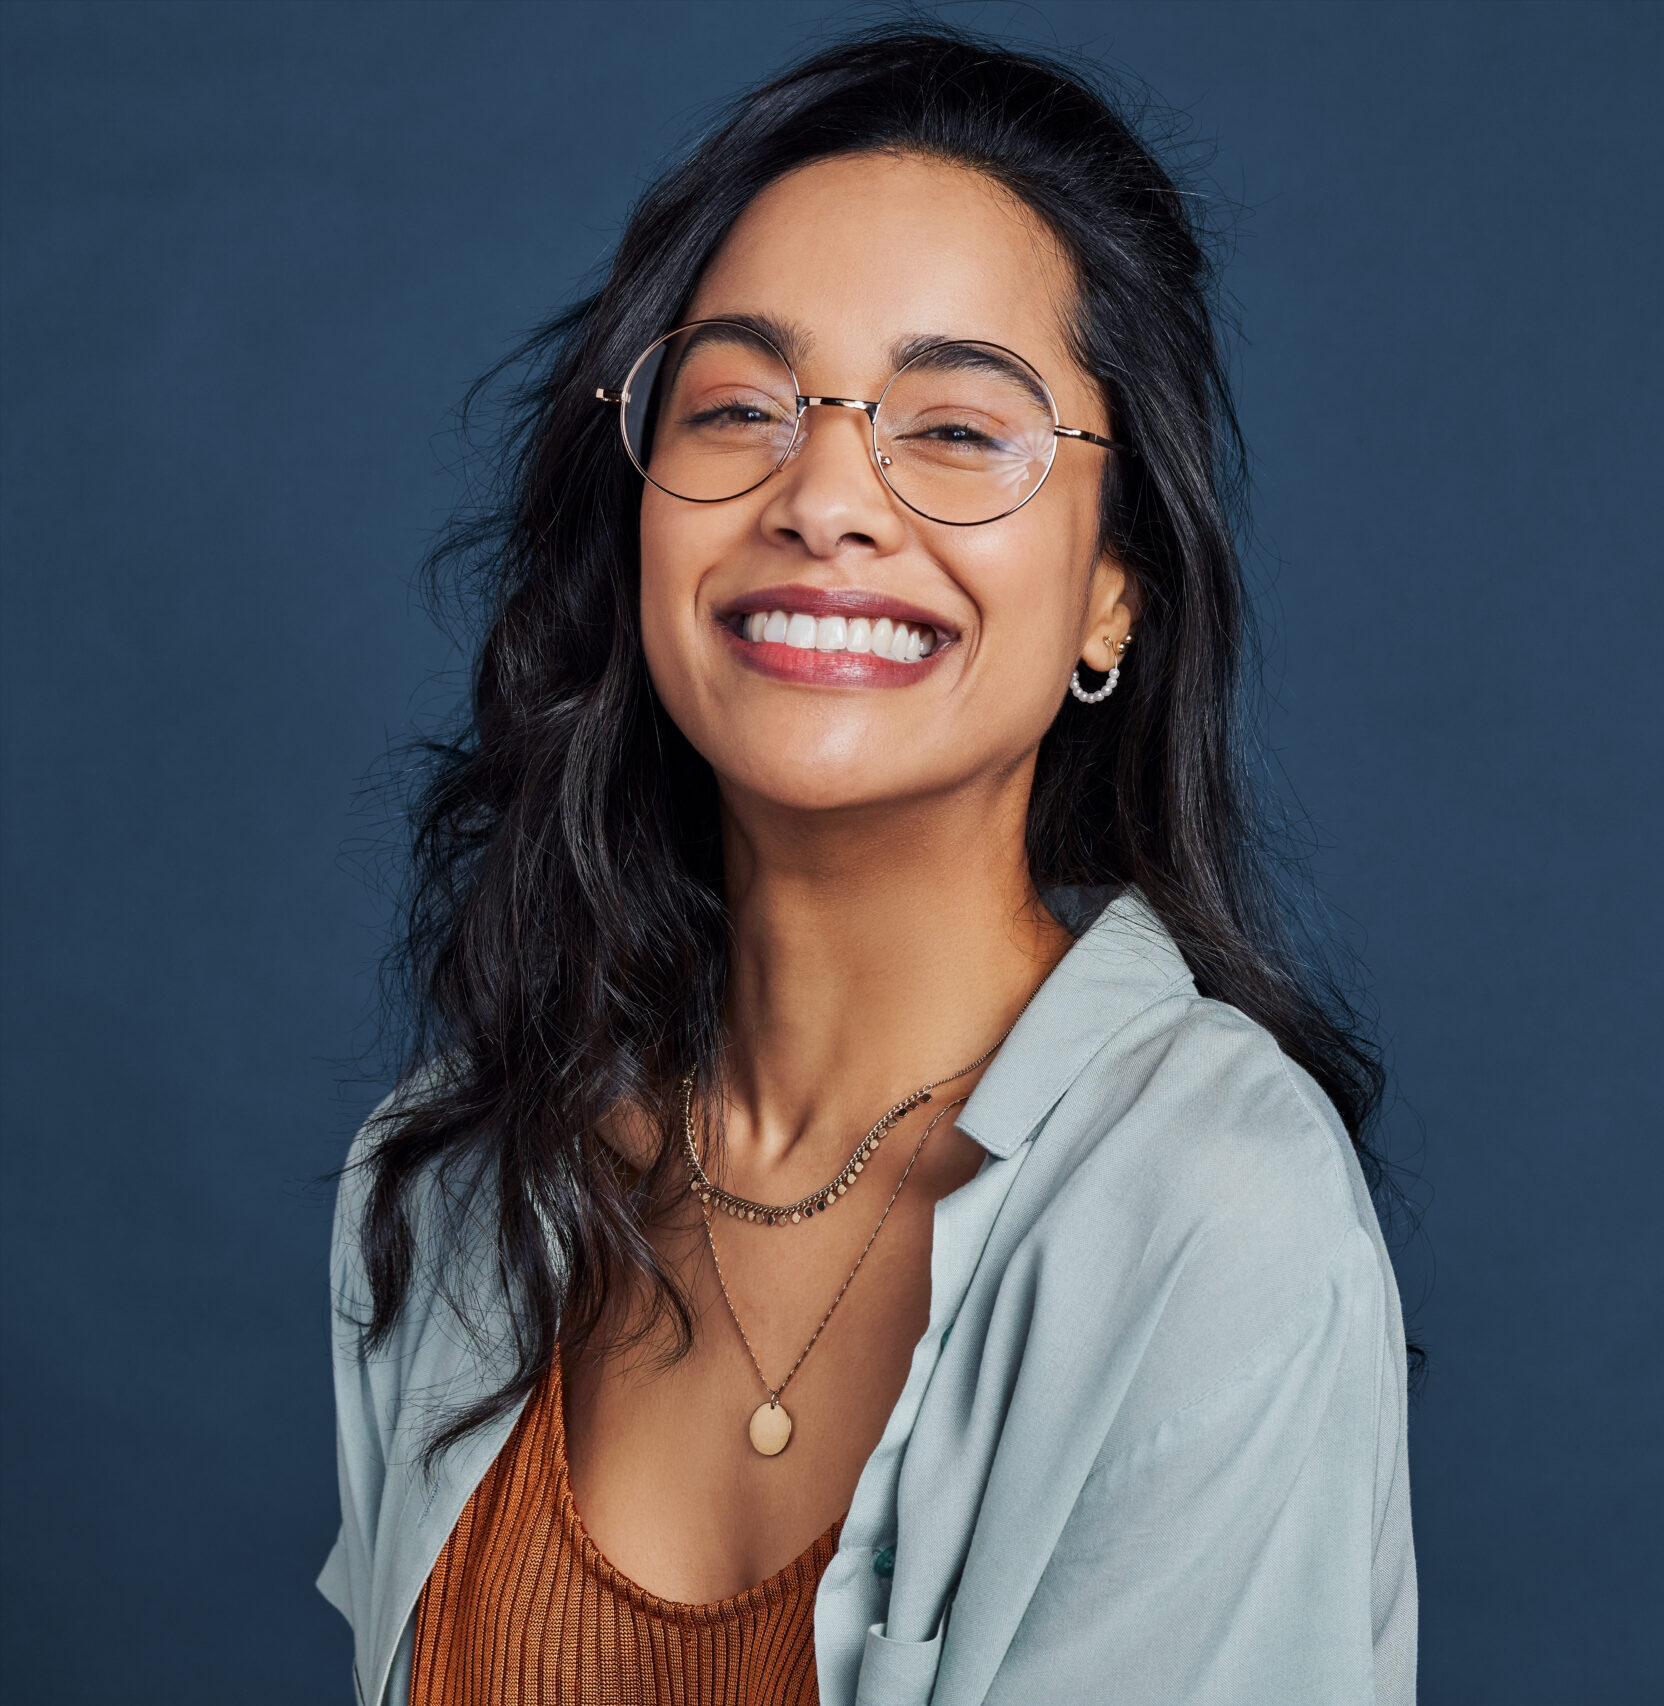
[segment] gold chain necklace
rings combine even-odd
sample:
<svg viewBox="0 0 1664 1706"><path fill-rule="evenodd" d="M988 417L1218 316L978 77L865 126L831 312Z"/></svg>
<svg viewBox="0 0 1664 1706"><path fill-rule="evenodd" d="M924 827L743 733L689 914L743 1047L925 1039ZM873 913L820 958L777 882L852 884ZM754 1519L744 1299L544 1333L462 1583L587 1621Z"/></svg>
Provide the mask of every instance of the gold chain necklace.
<svg viewBox="0 0 1664 1706"><path fill-rule="evenodd" d="M768 1397L758 1406L749 1419L748 1434L755 1451L770 1458L784 1450L792 1435L792 1418L778 1400L825 1328L870 1251L933 1128L949 1112L969 1099L962 1097L943 1106L925 1128L875 1228L816 1329L778 1386L770 1387L728 1291L718 1255L708 1198L701 1196L701 1208L714 1265L727 1307ZM692 1074L684 1080L685 1110L691 1107Z"/></svg>
<svg viewBox="0 0 1664 1706"><path fill-rule="evenodd" d="M918 1088L885 1112L859 1143L847 1161L829 1183L788 1205L761 1204L726 1191L707 1176L700 1160L692 1116L693 1073L687 1074L682 1083L684 1106L684 1157L691 1176L690 1189L706 1209L712 1204L731 1217L773 1227L795 1225L834 1206L858 1178L888 1132L916 1107L932 1101L932 1090L963 1077L987 1061L1009 1036L1010 1027L994 1044L967 1066Z"/></svg>

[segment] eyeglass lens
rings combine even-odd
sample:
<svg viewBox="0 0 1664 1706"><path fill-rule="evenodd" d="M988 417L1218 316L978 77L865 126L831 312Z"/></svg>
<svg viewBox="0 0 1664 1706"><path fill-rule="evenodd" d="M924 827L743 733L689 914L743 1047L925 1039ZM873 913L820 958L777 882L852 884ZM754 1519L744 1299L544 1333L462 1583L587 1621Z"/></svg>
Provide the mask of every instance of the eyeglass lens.
<svg viewBox="0 0 1664 1706"><path fill-rule="evenodd" d="M995 519L1021 506L1043 480L1055 450L1055 414L1042 380L1025 362L996 346L964 342L939 345L922 353L896 373L880 400L874 431L881 475L905 504L931 519L963 525ZM629 377L623 413L626 442L637 467L662 490L691 501L720 501L752 490L785 462L798 430L797 388L792 371L772 345L740 325L716 321L680 331L652 346Z"/></svg>

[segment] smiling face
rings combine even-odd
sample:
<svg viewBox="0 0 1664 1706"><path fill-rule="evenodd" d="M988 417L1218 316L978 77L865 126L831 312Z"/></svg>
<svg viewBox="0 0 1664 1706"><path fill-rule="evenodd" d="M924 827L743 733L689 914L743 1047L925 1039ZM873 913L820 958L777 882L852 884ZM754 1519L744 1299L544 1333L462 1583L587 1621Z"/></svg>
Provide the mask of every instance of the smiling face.
<svg viewBox="0 0 1664 1706"><path fill-rule="evenodd" d="M805 811L892 805L1024 775L1079 659L1101 671L1131 626L1133 593L1118 565L1097 552L1099 500L1106 450L1060 439L1049 476L1021 509L980 526L950 526L910 510L878 473L868 418L857 409L811 407L787 463L744 496L697 504L644 483L641 517L642 619L647 666L666 710L714 769L730 804L745 796ZM745 212L703 276L685 319L734 319L769 328L790 359L804 395L875 400L908 355L941 340L971 340L1017 352L1046 380L1063 424L1113 437L1102 394L1069 351L1074 284L1068 261L1043 223L984 176L924 159L861 155L814 163L771 185ZM962 359L946 367L987 385L992 373Z"/></svg>

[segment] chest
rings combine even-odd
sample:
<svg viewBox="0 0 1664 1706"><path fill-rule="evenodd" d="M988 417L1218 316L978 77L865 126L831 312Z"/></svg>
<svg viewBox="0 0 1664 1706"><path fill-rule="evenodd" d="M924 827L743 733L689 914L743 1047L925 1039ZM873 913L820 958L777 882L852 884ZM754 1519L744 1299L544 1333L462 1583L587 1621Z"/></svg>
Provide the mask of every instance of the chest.
<svg viewBox="0 0 1664 1706"><path fill-rule="evenodd" d="M697 1602L725 1597L763 1580L796 1558L848 1510L855 1486L887 1423L930 1315L933 1220L937 1200L974 1172L982 1151L957 1133L928 1174L910 1181L873 1237L890 1189L856 1192L815 1221L789 1228L765 1228L716 1217L709 1232L695 1209L656 1234L659 1254L687 1297L693 1348L675 1359L669 1326L621 1311L615 1324L643 1336L635 1346L568 1362L565 1381L567 1446L574 1501L591 1538L615 1567L662 1597ZM749 1423L773 1391L790 1422L790 1442L772 1457L755 1449Z"/></svg>

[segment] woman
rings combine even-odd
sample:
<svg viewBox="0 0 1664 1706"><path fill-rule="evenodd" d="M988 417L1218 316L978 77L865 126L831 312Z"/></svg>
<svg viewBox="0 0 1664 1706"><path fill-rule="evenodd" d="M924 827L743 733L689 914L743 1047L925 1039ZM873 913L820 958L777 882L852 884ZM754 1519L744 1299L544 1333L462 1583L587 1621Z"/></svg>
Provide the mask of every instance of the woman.
<svg viewBox="0 0 1664 1706"><path fill-rule="evenodd" d="M353 1624L359 1698L429 1705L510 1701L1349 1703L1413 1698L1415 1602L1404 1445L1404 1346L1395 1291L1359 1159L1379 1073L1345 1016L1283 946L1243 784L1234 710L1243 613L1225 503L1234 431L1191 216L1151 153L1093 91L1052 66L948 35L888 33L833 48L752 96L636 209L602 289L547 331L501 518L462 537L494 573L467 737L443 755L420 812L410 941L423 1026L404 1087L360 1134L341 1185L334 1259L343 1533L319 1583Z"/></svg>

